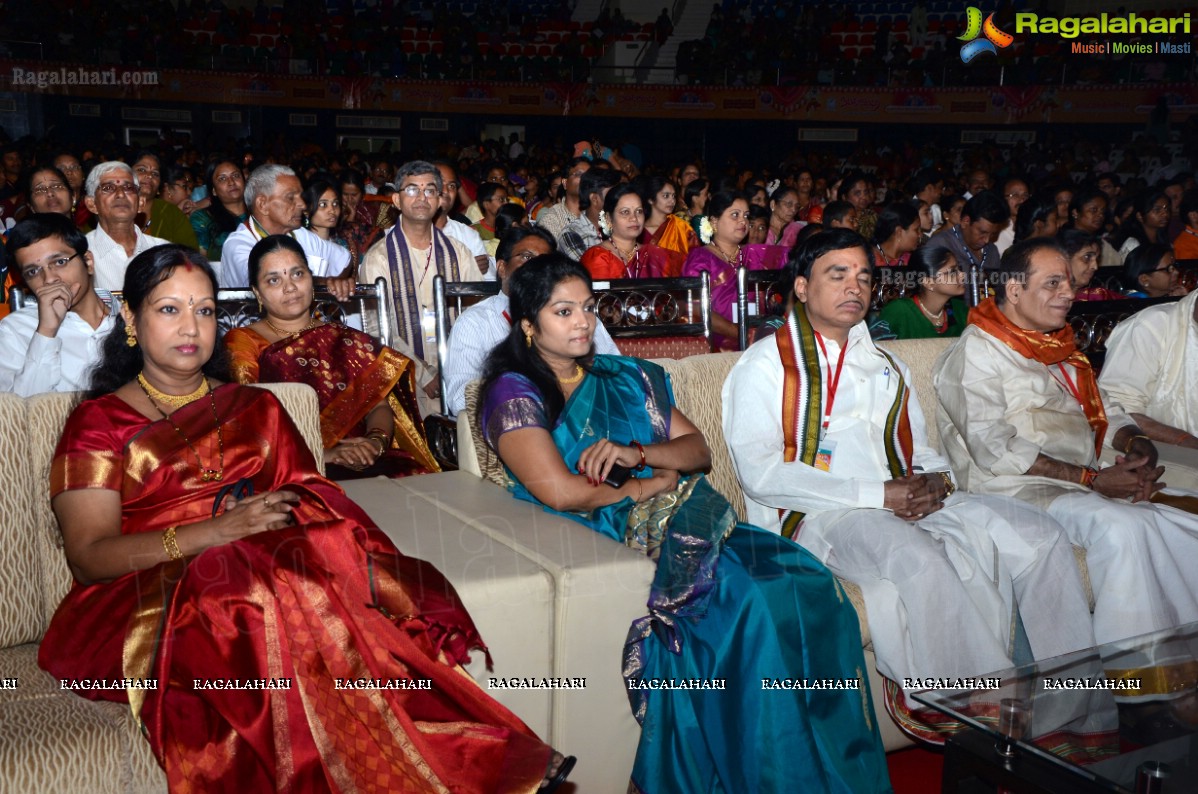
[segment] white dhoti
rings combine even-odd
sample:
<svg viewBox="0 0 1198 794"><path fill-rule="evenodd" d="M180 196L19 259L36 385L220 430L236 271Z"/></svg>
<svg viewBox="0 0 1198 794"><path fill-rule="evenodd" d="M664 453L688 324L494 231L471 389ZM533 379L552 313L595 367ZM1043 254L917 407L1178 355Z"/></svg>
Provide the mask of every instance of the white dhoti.
<svg viewBox="0 0 1198 794"><path fill-rule="evenodd" d="M1094 631L1098 643L1105 643L1198 621L1198 517L1173 508L1144 502L1135 504L1106 498L1094 492L1065 493L1052 501L1047 511L1064 526L1074 544L1086 548L1086 561L1095 598Z"/></svg>
<svg viewBox="0 0 1198 794"><path fill-rule="evenodd" d="M913 524L878 508L820 512L806 517L796 539L835 573L861 587L879 672L900 684L906 678L977 676L1011 667L1016 614L1021 617L1033 655L1042 659L1095 645L1090 616L1071 546L1061 527L1042 512L1011 498L954 494L944 508Z"/></svg>

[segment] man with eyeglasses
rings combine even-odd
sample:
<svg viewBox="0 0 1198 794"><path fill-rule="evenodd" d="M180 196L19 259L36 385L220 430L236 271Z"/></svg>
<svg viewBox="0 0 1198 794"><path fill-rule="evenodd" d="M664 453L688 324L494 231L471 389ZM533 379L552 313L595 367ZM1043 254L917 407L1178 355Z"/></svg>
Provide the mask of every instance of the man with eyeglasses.
<svg viewBox="0 0 1198 794"><path fill-rule="evenodd" d="M7 240L7 257L33 300L0 322L0 391L13 392L22 397L51 391L68 392L86 390L90 384L90 368L100 360L103 341L112 329L115 320L96 293L93 285L94 261L86 238L65 215L58 213L36 213L14 226Z"/></svg>
<svg viewBox="0 0 1198 794"><path fill-rule="evenodd" d="M448 411L454 416L465 407L465 391L467 384L481 376L485 359L495 346L508 337L511 326L508 312L510 280L516 271L534 257L558 251L556 242L548 232L539 228L513 227L502 239L496 252L496 268L502 291L466 309L451 327L443 379ZM596 327L593 343L596 353L618 355L619 350L600 321Z"/></svg>
<svg viewBox="0 0 1198 794"><path fill-rule="evenodd" d="M434 164L424 161L411 161L398 170L394 185L396 192L390 197L399 214L396 223L363 257L358 276L363 283L372 283L379 278L385 278L391 291L396 314L395 347L416 364L417 394L422 416L438 411L441 383L437 368L433 282L437 274L450 282L483 280L483 276L470 250L438 228L433 222L440 209L444 185L441 173Z"/></svg>
<svg viewBox="0 0 1198 794"><path fill-rule="evenodd" d="M579 188L582 176L592 167L590 161L584 157L574 157L563 171L563 188L565 192L564 200L537 215L536 226L544 229L554 236L555 240L560 240L562 234L571 221L581 216Z"/></svg>
<svg viewBox="0 0 1198 794"><path fill-rule="evenodd" d="M1163 494L1157 447L1132 415L1097 382L1091 363L1077 348L1067 316L1074 297L1068 258L1053 238L1033 238L1015 244L1002 256L996 295L971 310L967 330L938 360L933 381L938 400L937 423L943 446L963 487L972 492L1013 496L1042 508L1065 527L1073 544L1084 547L1095 600L1094 633L1101 644L1198 620L1198 516L1156 503L1174 498ZM1123 668L1154 662L1129 658ZM1102 467L1099 456L1114 458L1114 464Z"/></svg>
<svg viewBox="0 0 1198 794"><path fill-rule="evenodd" d="M370 179L366 185L366 193L372 195L377 195L386 186L392 181L392 175L394 170L390 162L385 157L381 157L373 163L370 173Z"/></svg>
<svg viewBox="0 0 1198 794"><path fill-rule="evenodd" d="M440 199L440 208L434 222L435 226L451 238L461 243L471 252L485 280L493 281L496 277L494 263L488 253L479 233L467 224L454 217L458 205L460 184L455 170L449 163L438 160L435 164L441 176L443 187Z"/></svg>
<svg viewBox="0 0 1198 794"><path fill-rule="evenodd" d="M248 263L250 251L259 240L270 235L283 234L293 237L305 252L312 276L341 301L347 300L352 293L355 284L350 267L351 262L348 250L302 227L305 208L300 181L292 169L281 165L263 165L253 171L244 188L244 199L250 215L224 242L221 255L220 286L227 288L249 288Z"/></svg>
<svg viewBox="0 0 1198 794"><path fill-rule="evenodd" d="M135 222L138 213L139 197L138 179L130 166L120 161L108 161L98 165L89 173L85 185L85 204L97 218L97 227L87 234L87 241L95 261L95 286L101 290L116 291L123 289L126 266L137 254L169 241L143 233Z"/></svg>

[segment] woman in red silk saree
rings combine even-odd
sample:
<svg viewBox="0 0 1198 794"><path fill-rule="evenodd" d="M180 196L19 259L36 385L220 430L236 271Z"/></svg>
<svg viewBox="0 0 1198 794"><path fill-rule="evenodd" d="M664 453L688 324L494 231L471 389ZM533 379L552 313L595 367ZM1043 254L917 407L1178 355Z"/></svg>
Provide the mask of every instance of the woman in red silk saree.
<svg viewBox="0 0 1198 794"><path fill-rule="evenodd" d="M358 330L327 322L273 343L249 328L231 329L225 336L225 344L230 354L234 379L242 383L275 382L300 382L315 388L321 409L320 421L324 448L331 449L344 438L366 436L366 416L385 399L394 417L393 443L374 465L358 472L332 463L328 468L331 479L346 479L380 475L398 477L441 470L427 444L416 401L414 369L409 359Z"/></svg>
<svg viewBox="0 0 1198 794"><path fill-rule="evenodd" d="M482 641L451 586L431 565L404 555L338 487L318 474L313 457L275 396L265 390L228 385L153 422L114 394L83 402L67 422L52 468L52 497L74 489L105 489L120 492L122 534L153 533L210 518L229 484L261 494L284 488L301 496L292 513L296 525L247 537L101 583L75 585L58 608L39 651L39 664L59 679L157 679L157 689L80 690L81 696L129 702L167 775L170 791L258 791L535 792L552 754L517 717L491 699L458 667ZM214 458L222 447L222 480L204 481L194 460ZM359 688L363 682L404 687L407 680L422 688Z"/></svg>

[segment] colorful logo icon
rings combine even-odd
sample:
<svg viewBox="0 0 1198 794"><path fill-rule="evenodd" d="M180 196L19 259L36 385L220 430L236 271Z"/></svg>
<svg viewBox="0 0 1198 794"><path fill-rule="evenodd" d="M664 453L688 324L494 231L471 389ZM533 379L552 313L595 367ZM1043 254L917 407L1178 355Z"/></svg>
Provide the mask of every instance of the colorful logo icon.
<svg viewBox="0 0 1198 794"><path fill-rule="evenodd" d="M983 22L982 10L972 6L967 9L967 31L957 39L968 43L961 48L960 56L963 62L967 64L983 53L987 52L997 55L997 49L1008 47L1015 40L1013 36L999 29L993 22L993 14L988 15Z"/></svg>

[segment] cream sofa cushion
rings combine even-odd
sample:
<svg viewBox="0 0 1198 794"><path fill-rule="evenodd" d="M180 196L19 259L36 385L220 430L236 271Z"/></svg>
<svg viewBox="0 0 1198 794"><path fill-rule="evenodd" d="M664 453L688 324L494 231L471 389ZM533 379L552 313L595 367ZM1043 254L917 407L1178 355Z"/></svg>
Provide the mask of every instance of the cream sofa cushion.
<svg viewBox="0 0 1198 794"><path fill-rule="evenodd" d="M36 440L26 421L25 401L16 395L0 393L0 480L5 484L0 490L0 576L0 649L40 640L45 628L41 584L43 577L42 550L37 533L37 524L33 512L33 479L36 474L29 469L28 444Z"/></svg>

